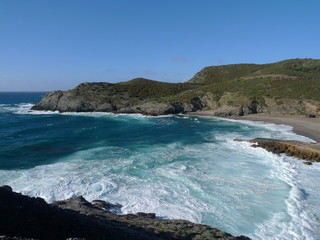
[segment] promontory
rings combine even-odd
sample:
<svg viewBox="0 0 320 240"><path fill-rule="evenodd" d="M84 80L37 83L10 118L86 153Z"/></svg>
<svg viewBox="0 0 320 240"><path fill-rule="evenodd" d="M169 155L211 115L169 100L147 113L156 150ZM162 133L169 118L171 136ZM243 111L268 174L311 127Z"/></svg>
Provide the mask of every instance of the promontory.
<svg viewBox="0 0 320 240"><path fill-rule="evenodd" d="M199 72L189 81L182 83L171 83L155 81L142 78L138 78L125 82L115 83L97 82L82 83L72 90L51 92L44 96L40 103L33 106L31 110L38 110L66 112L101 112L124 113L139 113L147 115L160 115L192 112L200 110L213 110L215 116L223 117L232 116L241 116L256 113L289 114L320 114L320 60L312 59L293 59L269 64L240 64L206 67Z"/></svg>

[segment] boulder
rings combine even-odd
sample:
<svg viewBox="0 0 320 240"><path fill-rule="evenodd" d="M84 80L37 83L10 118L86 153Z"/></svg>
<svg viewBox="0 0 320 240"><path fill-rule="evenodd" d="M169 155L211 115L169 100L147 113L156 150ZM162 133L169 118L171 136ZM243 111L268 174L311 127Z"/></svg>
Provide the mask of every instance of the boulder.
<svg viewBox="0 0 320 240"><path fill-rule="evenodd" d="M11 187L3 185L0 189L0 232L3 236L3 239L53 239L57 240L72 239L103 239L114 240L123 239L131 240L183 239L187 240L196 239L206 239L245 240L249 238L243 236L235 237L229 234L214 228L204 225L196 224L183 220L170 220L156 219L155 213L143 213L120 215L114 214L103 209L112 205L99 199L91 203L81 196L71 198L67 200L55 202L52 204L47 204L42 198L31 198L12 191Z"/></svg>

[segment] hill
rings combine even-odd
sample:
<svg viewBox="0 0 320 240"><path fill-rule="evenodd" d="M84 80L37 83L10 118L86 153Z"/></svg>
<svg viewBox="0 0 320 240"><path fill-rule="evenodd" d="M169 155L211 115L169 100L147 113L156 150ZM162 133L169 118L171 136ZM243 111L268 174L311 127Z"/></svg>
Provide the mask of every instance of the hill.
<svg viewBox="0 0 320 240"><path fill-rule="evenodd" d="M293 114L303 114L307 113L320 114L320 60L314 59L292 59L268 64L240 64L206 67L199 72L190 80L184 83L168 83L139 78L115 84L105 83L82 83L74 89L62 92L58 91L47 94L41 102L33 107L34 110L50 110L63 112L70 111L82 112L97 111L120 113L139 113L153 115L183 113L200 110L214 110L217 116L243 115L261 112L268 113Z"/></svg>

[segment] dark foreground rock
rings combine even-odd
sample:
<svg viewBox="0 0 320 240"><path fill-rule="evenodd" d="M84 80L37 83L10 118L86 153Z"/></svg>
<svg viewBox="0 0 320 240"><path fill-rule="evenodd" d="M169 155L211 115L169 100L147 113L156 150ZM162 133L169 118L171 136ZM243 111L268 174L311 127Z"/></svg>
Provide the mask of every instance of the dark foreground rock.
<svg viewBox="0 0 320 240"><path fill-rule="evenodd" d="M73 239L141 239L202 239L223 239L227 240L236 239L250 239L244 236L236 237L219 230L205 225L197 224L182 220L166 220L156 219L154 213L143 213L120 215L114 214L108 210L116 206L100 201L95 201L96 205L90 203L82 197L76 197L63 201L54 202L53 204L47 204L42 198L32 198L13 192L11 188L3 185L0 189L0 233L1 239Z"/></svg>

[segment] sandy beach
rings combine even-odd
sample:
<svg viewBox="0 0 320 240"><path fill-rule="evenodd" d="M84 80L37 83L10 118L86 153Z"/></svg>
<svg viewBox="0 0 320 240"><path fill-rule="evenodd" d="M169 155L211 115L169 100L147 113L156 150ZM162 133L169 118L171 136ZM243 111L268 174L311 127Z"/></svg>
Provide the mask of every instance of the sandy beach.
<svg viewBox="0 0 320 240"><path fill-rule="evenodd" d="M265 122L277 124L283 124L292 126L295 133L305 136L314 140L315 141L320 141L320 118L308 118L303 116L291 115L283 115L261 114L251 114L251 115L235 117L229 117L229 119L242 120L247 120ZM187 113L190 115L205 116L214 117L213 112L211 111L200 111L198 112Z"/></svg>

